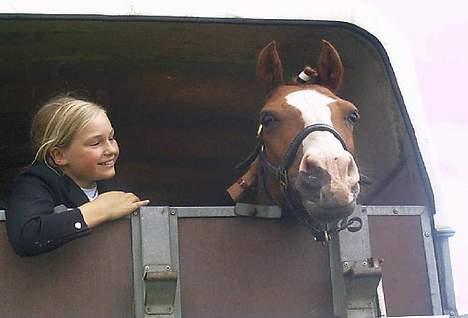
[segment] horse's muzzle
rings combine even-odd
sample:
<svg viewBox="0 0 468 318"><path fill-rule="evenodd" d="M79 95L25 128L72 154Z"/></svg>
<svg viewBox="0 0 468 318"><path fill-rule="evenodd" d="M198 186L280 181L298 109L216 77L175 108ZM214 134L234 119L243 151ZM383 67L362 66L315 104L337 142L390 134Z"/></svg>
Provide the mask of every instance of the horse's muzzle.
<svg viewBox="0 0 468 318"><path fill-rule="evenodd" d="M347 216L352 213L358 195L360 190L359 183L359 176L357 168L352 157L347 155L341 156L336 156L331 160L322 160L322 158L316 156L313 158L305 156L303 163L295 181L295 187L303 206L310 215L323 221L339 219Z"/></svg>

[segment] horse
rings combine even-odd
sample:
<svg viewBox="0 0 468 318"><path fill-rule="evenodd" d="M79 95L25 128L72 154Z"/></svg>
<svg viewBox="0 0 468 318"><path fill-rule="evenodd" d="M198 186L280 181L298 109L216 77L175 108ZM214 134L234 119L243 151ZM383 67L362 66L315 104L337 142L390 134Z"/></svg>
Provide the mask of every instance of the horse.
<svg viewBox="0 0 468 318"><path fill-rule="evenodd" d="M349 225L351 221L343 223L353 211L360 191L360 174L354 158L355 147L353 137L353 129L360 116L357 107L350 102L335 95L342 83L344 70L341 59L337 51L330 42L322 39L317 69L307 66L294 80L287 82L283 79L283 68L275 40L271 42L258 53L256 69L257 81L264 90L265 102L259 113L260 122L255 151L240 166L249 169L227 190L234 202L238 202L248 194L254 194L256 203L261 204L277 205L284 210L292 211L298 218L312 229L316 240L327 241L332 228L339 230L338 221L342 221L341 229Z"/></svg>

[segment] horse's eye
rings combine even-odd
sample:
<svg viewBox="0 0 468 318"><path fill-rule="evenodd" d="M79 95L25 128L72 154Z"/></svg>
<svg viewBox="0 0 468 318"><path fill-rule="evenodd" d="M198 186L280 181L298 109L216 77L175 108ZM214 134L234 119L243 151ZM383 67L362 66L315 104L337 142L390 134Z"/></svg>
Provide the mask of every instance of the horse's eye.
<svg viewBox="0 0 468 318"><path fill-rule="evenodd" d="M273 123L276 122L276 118L270 113L269 112L265 112L261 114L261 116L260 120L263 127L267 127Z"/></svg>
<svg viewBox="0 0 468 318"><path fill-rule="evenodd" d="M359 115L357 111L355 111L349 114L348 115L345 119L351 123L351 124L355 124L359 118Z"/></svg>

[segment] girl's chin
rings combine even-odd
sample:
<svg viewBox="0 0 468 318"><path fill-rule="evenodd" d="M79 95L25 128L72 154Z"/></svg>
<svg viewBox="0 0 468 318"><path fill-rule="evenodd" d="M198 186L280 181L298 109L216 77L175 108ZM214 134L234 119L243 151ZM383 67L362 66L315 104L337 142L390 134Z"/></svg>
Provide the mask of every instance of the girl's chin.
<svg viewBox="0 0 468 318"><path fill-rule="evenodd" d="M102 180L111 178L115 176L115 171L114 167L106 167L106 169L103 169L97 173L98 180Z"/></svg>

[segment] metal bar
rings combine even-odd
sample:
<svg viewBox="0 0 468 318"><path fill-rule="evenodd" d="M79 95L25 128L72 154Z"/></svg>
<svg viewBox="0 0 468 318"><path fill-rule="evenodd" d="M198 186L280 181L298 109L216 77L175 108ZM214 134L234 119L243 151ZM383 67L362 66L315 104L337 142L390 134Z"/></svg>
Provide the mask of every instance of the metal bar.
<svg viewBox="0 0 468 318"><path fill-rule="evenodd" d="M362 221L362 229L354 234L344 229L332 238L329 248L333 301L335 316L342 318L372 318L376 317L377 310L376 301L376 290L381 277L381 270L379 262L371 258L367 210L357 206L351 217L359 217Z"/></svg>
<svg viewBox="0 0 468 318"><path fill-rule="evenodd" d="M428 275L429 284L431 299L432 309L433 309L432 313L436 315L440 315L444 314L442 310L441 298L437 265L434 246L433 235L432 227L430 217L426 209L424 209L420 219L421 220L421 224L423 239L424 249L426 260L426 264Z"/></svg>
<svg viewBox="0 0 468 318"><path fill-rule="evenodd" d="M178 220L178 216L176 212L169 209L169 213L170 217L169 220L170 231L171 253L171 263L173 267L173 270L179 273L179 278L177 281L175 299L174 318L182 318L180 284L181 284L180 279L180 274L179 249L179 245Z"/></svg>
<svg viewBox="0 0 468 318"><path fill-rule="evenodd" d="M143 277L142 257L141 246L141 236L140 223L139 210L133 213L131 220L131 227L132 247L133 269L134 294L135 314L135 318L139 318L144 317L144 290L142 277Z"/></svg>
<svg viewBox="0 0 468 318"><path fill-rule="evenodd" d="M444 314L448 314L452 317L457 317L458 315L456 304L456 299L455 295L452 271L450 260L449 238L453 236L456 232L447 227L446 229L437 231L435 236L437 255L437 261L439 272L441 292L442 310Z"/></svg>
<svg viewBox="0 0 468 318"><path fill-rule="evenodd" d="M6 221L6 211L4 210L0 210L0 221Z"/></svg>
<svg viewBox="0 0 468 318"><path fill-rule="evenodd" d="M405 316L391 317L387 317L390 318L451 318L451 316L445 315L436 315L432 316Z"/></svg>
<svg viewBox="0 0 468 318"><path fill-rule="evenodd" d="M180 302L180 268L179 263L177 210L167 207L144 207L132 216L132 239L135 304L136 318L148 317L181 318Z"/></svg>
<svg viewBox="0 0 468 318"><path fill-rule="evenodd" d="M391 215L403 215L407 216L414 215L422 215L425 211L425 206L360 206L367 215L376 215L380 216Z"/></svg>
<svg viewBox="0 0 468 318"><path fill-rule="evenodd" d="M185 218L206 217L233 217L237 216L235 212L235 206L222 207L218 207L170 207L171 213L175 213L179 218Z"/></svg>

